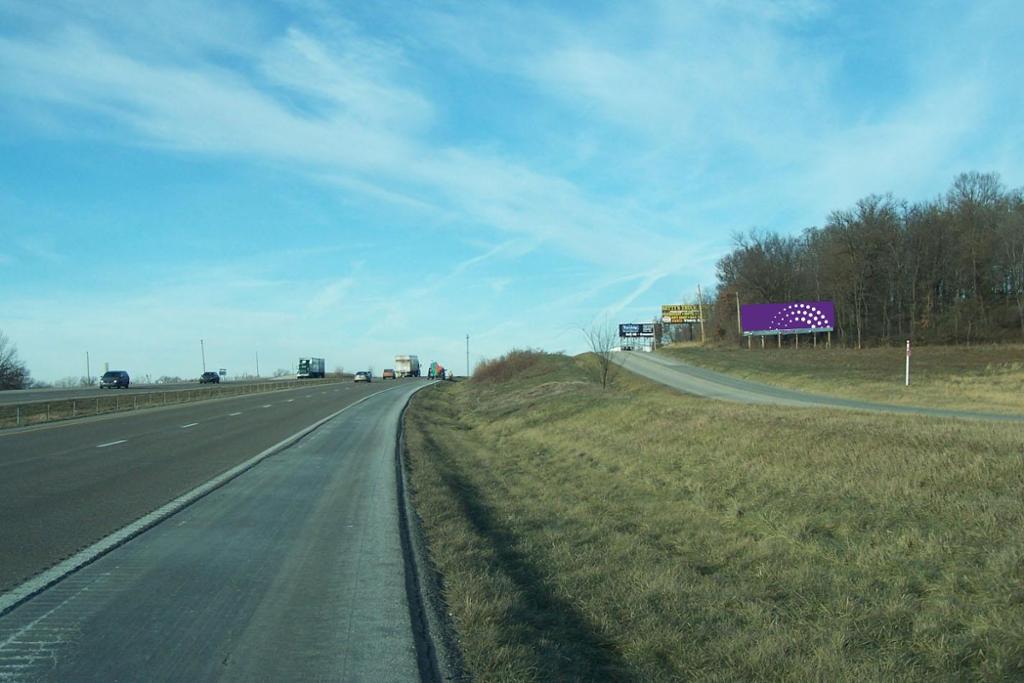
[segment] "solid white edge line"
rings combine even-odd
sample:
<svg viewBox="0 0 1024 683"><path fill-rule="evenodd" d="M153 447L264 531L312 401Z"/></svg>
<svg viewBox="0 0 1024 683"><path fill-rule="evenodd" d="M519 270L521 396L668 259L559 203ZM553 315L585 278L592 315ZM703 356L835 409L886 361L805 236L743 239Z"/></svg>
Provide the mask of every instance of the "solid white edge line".
<svg viewBox="0 0 1024 683"><path fill-rule="evenodd" d="M104 448L119 444L124 443L128 440L119 440L101 444L96 446L96 448Z"/></svg>
<svg viewBox="0 0 1024 683"><path fill-rule="evenodd" d="M392 387L369 395L304 428L251 458L204 483L148 514L112 533L67 559L29 579L7 593L0 595L0 616L4 615L25 601L60 581L68 575L76 571L156 525L250 469L266 458L288 447L343 412L375 396L398 387Z"/></svg>

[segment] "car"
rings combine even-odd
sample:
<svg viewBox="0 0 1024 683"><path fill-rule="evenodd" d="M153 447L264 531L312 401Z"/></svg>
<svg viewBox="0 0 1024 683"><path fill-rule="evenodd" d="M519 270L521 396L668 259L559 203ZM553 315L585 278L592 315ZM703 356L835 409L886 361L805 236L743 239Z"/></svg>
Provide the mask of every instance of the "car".
<svg viewBox="0 0 1024 683"><path fill-rule="evenodd" d="M218 373L210 371L202 373L199 379L199 384L208 383L220 383L220 377Z"/></svg>
<svg viewBox="0 0 1024 683"><path fill-rule="evenodd" d="M392 380L396 379L396 375L394 369L385 369L382 371L381 380L393 379Z"/></svg>
<svg viewBox="0 0 1024 683"><path fill-rule="evenodd" d="M370 371L357 371L354 376L354 382L372 382Z"/></svg>
<svg viewBox="0 0 1024 683"><path fill-rule="evenodd" d="M105 372L101 379L99 385L101 389L106 388L121 388L128 389L130 384L130 378L128 372L121 370L113 370Z"/></svg>

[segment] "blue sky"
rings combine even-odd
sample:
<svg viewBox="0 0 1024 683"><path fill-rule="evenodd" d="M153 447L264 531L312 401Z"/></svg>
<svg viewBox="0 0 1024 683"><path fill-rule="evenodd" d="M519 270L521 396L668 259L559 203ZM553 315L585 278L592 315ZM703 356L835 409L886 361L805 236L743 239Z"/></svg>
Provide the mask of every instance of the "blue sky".
<svg viewBox="0 0 1024 683"><path fill-rule="evenodd" d="M289 368L303 355L324 356L330 368L390 367L395 354L414 353L464 371L467 332L473 363L520 346L579 352L585 349L584 327L653 319L662 304L694 299L697 285L713 288L715 262L730 249L730 233L755 227L794 234L871 193L887 192L914 201L938 196L962 170L997 171L1011 188L1024 184L1023 12L1018 2L472 2L47 2L0 0L0 325L38 380L83 375L86 350L94 372L105 362L140 376L199 375L201 338L209 367L242 373Z"/></svg>

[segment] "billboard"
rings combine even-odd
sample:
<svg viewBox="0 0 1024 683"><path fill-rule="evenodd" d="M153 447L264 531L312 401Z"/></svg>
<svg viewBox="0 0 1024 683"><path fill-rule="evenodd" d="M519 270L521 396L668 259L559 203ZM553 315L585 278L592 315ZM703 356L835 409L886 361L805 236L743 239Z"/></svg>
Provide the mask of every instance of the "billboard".
<svg viewBox="0 0 1024 683"><path fill-rule="evenodd" d="M661 306L663 323L692 323L701 322L700 307L696 304L671 304Z"/></svg>
<svg viewBox="0 0 1024 683"><path fill-rule="evenodd" d="M835 330L835 309L832 301L806 301L775 304L741 304L741 324L744 335L763 335L767 334L824 332Z"/></svg>
<svg viewBox="0 0 1024 683"><path fill-rule="evenodd" d="M655 333L655 327L653 323L624 323L619 325L619 338L653 337Z"/></svg>

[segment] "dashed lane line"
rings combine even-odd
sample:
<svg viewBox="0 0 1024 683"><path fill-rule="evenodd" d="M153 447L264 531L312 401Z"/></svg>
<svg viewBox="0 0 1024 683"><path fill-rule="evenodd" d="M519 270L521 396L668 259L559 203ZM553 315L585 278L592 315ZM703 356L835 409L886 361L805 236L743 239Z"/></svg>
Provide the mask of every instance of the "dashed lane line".
<svg viewBox="0 0 1024 683"><path fill-rule="evenodd" d="M199 424L198 422L195 422L184 425L183 425L179 428L183 429L190 428L195 426Z"/></svg>
<svg viewBox="0 0 1024 683"><path fill-rule="evenodd" d="M232 412L234 413L230 413L229 416L237 416L242 414L242 412Z"/></svg>
<svg viewBox="0 0 1024 683"><path fill-rule="evenodd" d="M128 440L118 440L97 445L96 448L104 448L112 446L123 443L124 443Z"/></svg>

